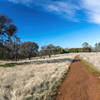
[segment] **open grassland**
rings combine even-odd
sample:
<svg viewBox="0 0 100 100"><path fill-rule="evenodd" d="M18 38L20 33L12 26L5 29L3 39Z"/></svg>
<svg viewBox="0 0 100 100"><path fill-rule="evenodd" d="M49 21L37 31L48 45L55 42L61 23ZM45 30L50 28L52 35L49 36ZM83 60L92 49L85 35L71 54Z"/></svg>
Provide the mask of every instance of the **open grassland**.
<svg viewBox="0 0 100 100"><path fill-rule="evenodd" d="M86 63L90 71L91 69L92 73L93 71L96 72L98 71L99 73L100 69L100 52L96 53L81 53L80 56L85 62L86 60L85 65ZM92 69L90 67L91 65Z"/></svg>
<svg viewBox="0 0 100 100"><path fill-rule="evenodd" d="M0 74L0 100L53 100L53 97L56 93L56 91L58 87L63 79L68 70L69 66L73 60L76 54L65 54L61 55L57 55L50 58L45 57L47 58L44 59L40 58L35 58L29 61L30 60L24 60L15 62L13 61L1 61ZM2 67L2 65L7 64L12 64L10 63L14 63L16 64L15 67Z"/></svg>

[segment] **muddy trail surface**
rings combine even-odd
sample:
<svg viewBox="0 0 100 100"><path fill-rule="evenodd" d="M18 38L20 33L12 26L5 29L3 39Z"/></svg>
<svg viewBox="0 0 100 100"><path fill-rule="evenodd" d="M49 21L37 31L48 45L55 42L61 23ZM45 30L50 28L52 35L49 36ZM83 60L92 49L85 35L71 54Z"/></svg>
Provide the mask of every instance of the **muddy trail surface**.
<svg viewBox="0 0 100 100"><path fill-rule="evenodd" d="M70 68L70 69L66 77L59 90L58 89L57 97L56 95L55 100L100 100L100 80L97 75L92 74L94 73L89 72L85 65L82 61L81 62L77 56L71 65Z"/></svg>

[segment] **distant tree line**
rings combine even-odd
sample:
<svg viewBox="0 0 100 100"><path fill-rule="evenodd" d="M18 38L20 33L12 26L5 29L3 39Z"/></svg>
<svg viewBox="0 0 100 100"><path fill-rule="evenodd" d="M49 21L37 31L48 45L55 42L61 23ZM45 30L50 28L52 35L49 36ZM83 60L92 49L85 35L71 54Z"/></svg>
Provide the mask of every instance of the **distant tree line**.
<svg viewBox="0 0 100 100"><path fill-rule="evenodd" d="M50 44L46 46L42 46L40 51L39 54L40 57L45 56L49 55L47 56L51 57L51 55L61 54L66 53L65 49L63 49L63 48L59 46L55 46L51 44Z"/></svg>
<svg viewBox="0 0 100 100"><path fill-rule="evenodd" d="M100 43L96 43L93 48L90 44L89 46L89 43L85 42L82 44L82 48L71 48L67 49L67 52L71 53L75 53L78 52L76 53L81 52L100 52Z"/></svg>
<svg viewBox="0 0 100 100"><path fill-rule="evenodd" d="M71 48L67 50L69 51L67 52L72 53L85 52L92 52L91 46L88 46L90 45L86 42L85 41L82 45L82 48Z"/></svg>
<svg viewBox="0 0 100 100"><path fill-rule="evenodd" d="M95 46L95 47L90 46L87 42L85 42L82 44L82 48L63 48L59 46L55 46L51 44L50 44L46 46L42 46L40 50L39 51L39 47L37 43L31 41L27 41L22 43L20 39L17 35L18 30L15 24L13 24L13 22L11 18L10 18L6 15L0 15L0 59L8 59L15 60L27 58L31 59L31 57L41 56L39 57L47 56L51 57L51 55L61 54L68 53L85 52L100 52L100 43L96 43Z"/></svg>

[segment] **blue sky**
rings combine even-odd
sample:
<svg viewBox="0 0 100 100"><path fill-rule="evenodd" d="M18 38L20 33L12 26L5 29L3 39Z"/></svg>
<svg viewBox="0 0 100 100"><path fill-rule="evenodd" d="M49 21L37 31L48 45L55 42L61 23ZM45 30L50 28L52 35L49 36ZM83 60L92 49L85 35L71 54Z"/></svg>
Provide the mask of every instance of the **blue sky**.
<svg viewBox="0 0 100 100"><path fill-rule="evenodd" d="M49 44L59 45L65 48L77 47L81 47L81 44L86 41L93 45L97 42L100 42L100 1L98 0L0 0L0 14L6 14L13 19L13 22L17 25L18 29L18 35L21 39L23 41L32 41L36 42L41 46Z"/></svg>

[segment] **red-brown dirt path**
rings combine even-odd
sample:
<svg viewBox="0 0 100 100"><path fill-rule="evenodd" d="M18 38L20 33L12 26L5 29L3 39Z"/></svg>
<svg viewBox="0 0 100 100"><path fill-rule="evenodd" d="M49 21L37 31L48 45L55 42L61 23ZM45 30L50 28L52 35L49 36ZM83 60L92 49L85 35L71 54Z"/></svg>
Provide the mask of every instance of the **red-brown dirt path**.
<svg viewBox="0 0 100 100"><path fill-rule="evenodd" d="M97 77L99 76L97 76L92 73L88 71L84 63L83 63L76 57L72 64L71 63L70 69L66 77L59 90L58 89L57 97L56 95L55 100L100 100L100 79Z"/></svg>

